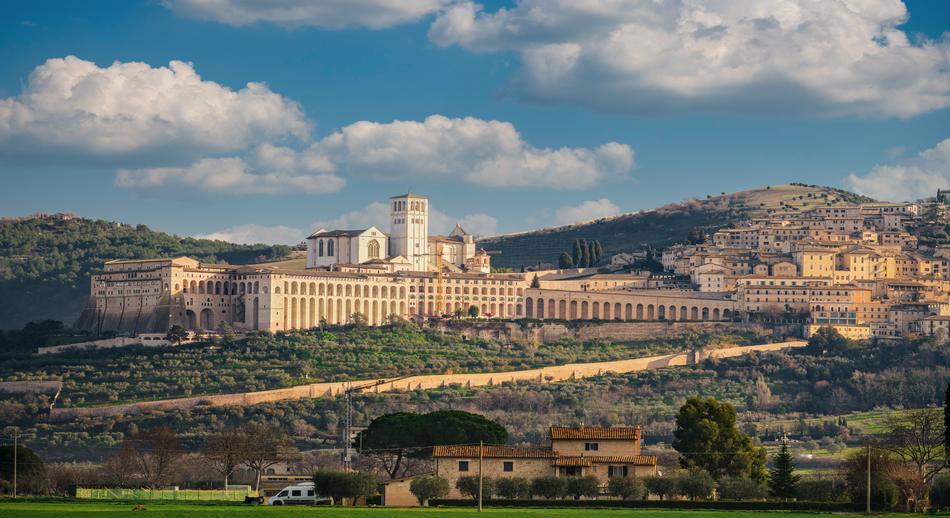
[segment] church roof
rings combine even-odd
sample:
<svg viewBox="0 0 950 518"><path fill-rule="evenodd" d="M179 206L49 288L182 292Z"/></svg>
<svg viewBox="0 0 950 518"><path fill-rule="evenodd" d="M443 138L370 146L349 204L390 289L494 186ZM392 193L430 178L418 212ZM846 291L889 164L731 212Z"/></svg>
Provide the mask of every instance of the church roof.
<svg viewBox="0 0 950 518"><path fill-rule="evenodd" d="M321 228L311 234L308 238L319 237L356 237L361 235L372 229L376 229L383 235L388 235L384 232L383 232L374 226L362 229L342 230L331 230L329 231Z"/></svg>
<svg viewBox="0 0 950 518"><path fill-rule="evenodd" d="M427 199L427 197L425 196L411 193L407 193L402 195L391 196L390 199L403 199L407 198L416 199Z"/></svg>
<svg viewBox="0 0 950 518"><path fill-rule="evenodd" d="M459 223L456 223L455 227L449 235L450 237L459 236L459 237L468 235L468 233L461 227Z"/></svg>

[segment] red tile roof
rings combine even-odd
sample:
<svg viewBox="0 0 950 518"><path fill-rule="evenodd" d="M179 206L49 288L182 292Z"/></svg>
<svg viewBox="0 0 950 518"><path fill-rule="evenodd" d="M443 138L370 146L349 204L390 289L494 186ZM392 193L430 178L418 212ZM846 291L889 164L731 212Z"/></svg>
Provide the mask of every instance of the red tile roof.
<svg viewBox="0 0 950 518"><path fill-rule="evenodd" d="M487 458L553 458L557 455L551 448L539 447L527 447L492 445L485 445L482 450L482 457ZM461 446L435 446L433 449L433 457L444 458L478 458L480 446L476 445L463 445Z"/></svg>
<svg viewBox="0 0 950 518"><path fill-rule="evenodd" d="M639 427L562 427L552 426L550 429L550 436L552 440L609 440L613 439L620 440L639 440L641 431Z"/></svg>

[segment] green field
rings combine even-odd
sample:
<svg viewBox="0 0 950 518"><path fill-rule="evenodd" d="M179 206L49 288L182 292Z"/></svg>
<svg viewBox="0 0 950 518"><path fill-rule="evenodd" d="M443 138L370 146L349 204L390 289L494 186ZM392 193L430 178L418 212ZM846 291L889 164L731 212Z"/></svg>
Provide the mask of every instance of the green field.
<svg viewBox="0 0 950 518"><path fill-rule="evenodd" d="M365 516L376 518L413 516L436 516L440 517L473 516L478 512L473 508L437 508L413 509L297 507L269 507L230 505L145 504L146 511L133 512L131 503L86 503L2 502L0 506L0 517L37 517L138 515L175 517L188 516L212 517L221 516L266 516L273 517L296 516L309 516L344 517ZM653 510L629 509L561 508L508 508L486 508L482 514L497 518L517 517L521 516L558 517L590 516L595 517L666 518L728 518L740 513L743 518L812 518L822 514L839 517L859 516L858 514L770 511Z"/></svg>

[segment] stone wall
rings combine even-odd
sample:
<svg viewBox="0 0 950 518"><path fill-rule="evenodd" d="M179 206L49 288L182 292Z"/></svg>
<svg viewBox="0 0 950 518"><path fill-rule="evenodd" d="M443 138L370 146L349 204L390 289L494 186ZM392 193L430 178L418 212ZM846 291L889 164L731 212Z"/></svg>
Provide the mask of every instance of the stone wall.
<svg viewBox="0 0 950 518"><path fill-rule="evenodd" d="M519 381L553 382L602 375L608 373L624 373L692 364L708 358L719 358L736 356L759 351L776 351L808 345L803 341L791 341L748 346L686 352L633 359L602 362L569 364L517 371L461 374L443 374L421 375L387 379L385 383L370 389L375 392L419 390L452 385L469 386L490 386ZM200 406L250 405L285 400L337 396L347 389L371 385L379 380L357 380L348 382L333 382L309 384L281 389L234 394L215 395L95 407L73 408L56 408L51 411L51 420L67 420L87 416L119 416L159 410L185 410Z"/></svg>

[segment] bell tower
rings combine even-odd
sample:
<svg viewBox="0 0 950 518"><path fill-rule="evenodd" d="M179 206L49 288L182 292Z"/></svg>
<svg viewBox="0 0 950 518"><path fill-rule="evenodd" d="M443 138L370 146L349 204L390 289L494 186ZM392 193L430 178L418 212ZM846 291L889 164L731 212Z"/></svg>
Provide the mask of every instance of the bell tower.
<svg viewBox="0 0 950 518"><path fill-rule="evenodd" d="M426 271L428 260L428 199L424 196L409 193L402 195L390 197L391 218L390 223L390 256L403 256L411 263L413 271Z"/></svg>

